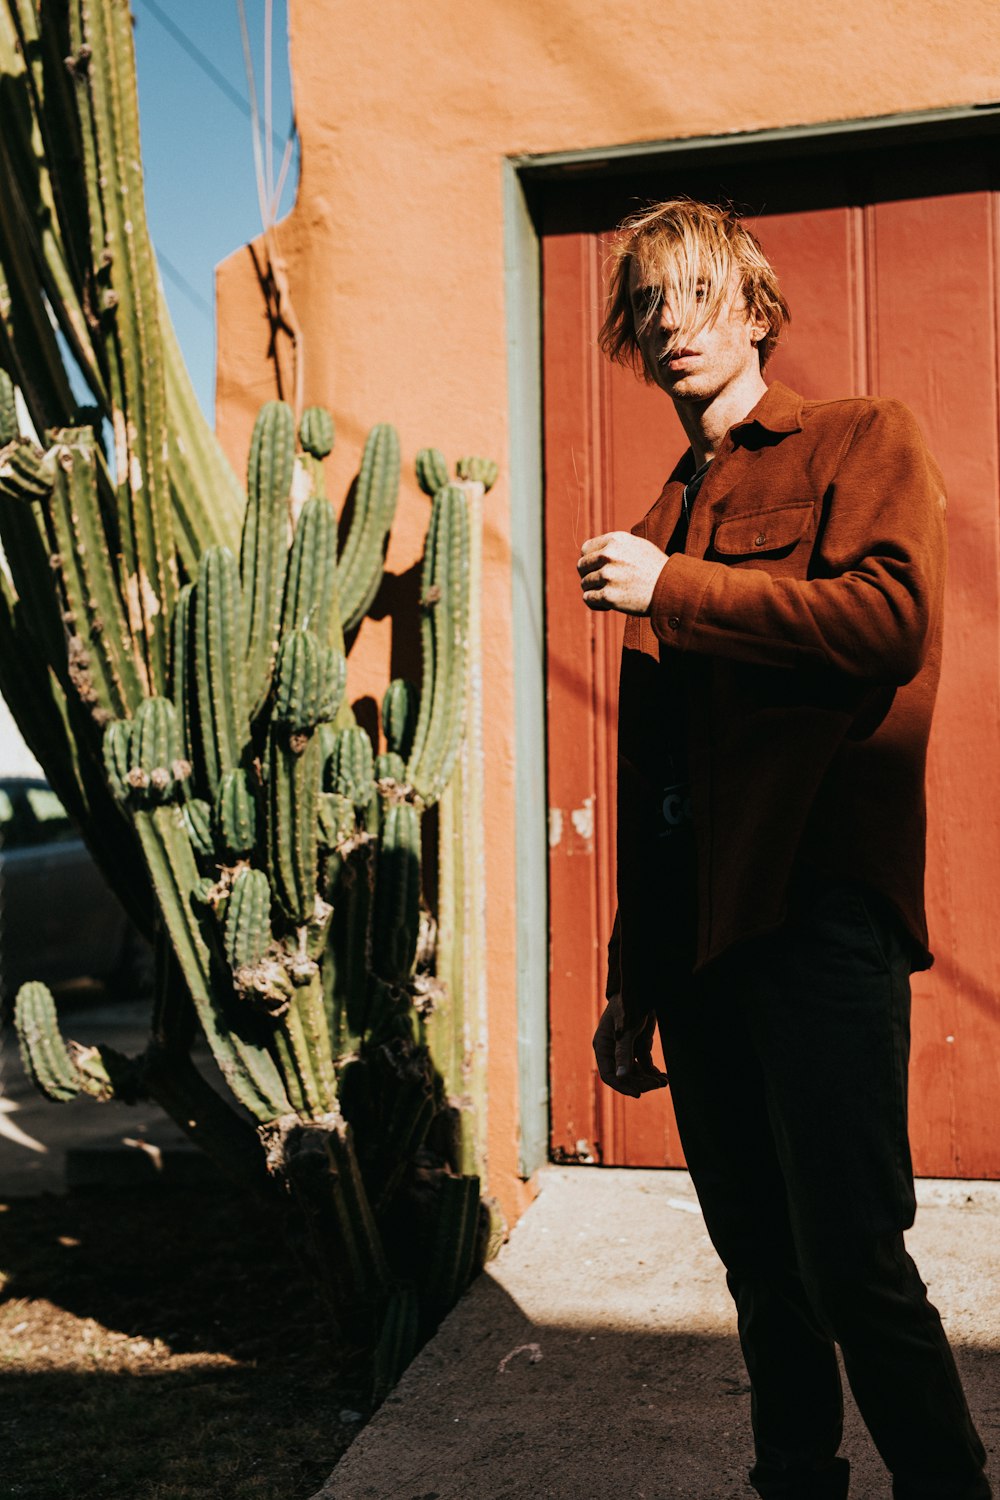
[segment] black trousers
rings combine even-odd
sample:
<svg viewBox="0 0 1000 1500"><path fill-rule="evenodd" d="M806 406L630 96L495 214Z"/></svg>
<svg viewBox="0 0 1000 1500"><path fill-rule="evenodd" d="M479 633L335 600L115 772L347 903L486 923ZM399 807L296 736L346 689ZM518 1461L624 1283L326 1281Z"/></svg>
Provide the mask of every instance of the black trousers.
<svg viewBox="0 0 1000 1500"><path fill-rule="evenodd" d="M906 933L878 897L855 882L804 875L786 927L740 946L694 979L675 977L661 1006L660 1028L681 1139L710 1235L726 1269L750 1380L756 1459L749 1480L765 1500L842 1500L848 1491L848 1464L836 1456L842 1434L842 1396L834 1345L839 1343L855 1400L892 1477L894 1500L988 1500L984 1449L974 1428L944 1330L902 1240L916 1212L907 1131L910 948Z"/></svg>

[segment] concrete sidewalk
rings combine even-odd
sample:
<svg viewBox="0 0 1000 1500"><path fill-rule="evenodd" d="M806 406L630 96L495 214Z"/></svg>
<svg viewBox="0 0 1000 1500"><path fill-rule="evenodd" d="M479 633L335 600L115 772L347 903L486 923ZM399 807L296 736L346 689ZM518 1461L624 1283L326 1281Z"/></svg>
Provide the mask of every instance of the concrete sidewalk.
<svg viewBox="0 0 1000 1500"><path fill-rule="evenodd" d="M750 1454L748 1392L729 1295L685 1172L580 1168L548 1168L542 1175L542 1190L503 1250L405 1374L397 1389L355 1441L314 1500L736 1500L753 1495L745 1476ZM1000 1492L1000 1301L1000 1183L918 1183L920 1210L908 1243L948 1329ZM852 1461L852 1500L890 1500L889 1481L848 1393L844 1454Z"/></svg>

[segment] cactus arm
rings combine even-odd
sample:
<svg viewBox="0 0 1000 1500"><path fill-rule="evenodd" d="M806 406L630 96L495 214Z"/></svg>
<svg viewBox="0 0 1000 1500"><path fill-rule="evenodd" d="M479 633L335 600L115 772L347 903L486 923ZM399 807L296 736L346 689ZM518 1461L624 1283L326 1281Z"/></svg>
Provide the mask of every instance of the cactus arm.
<svg viewBox="0 0 1000 1500"><path fill-rule="evenodd" d="M258 833L257 795L247 772L236 768L222 777L214 811L214 824L217 850L228 859L249 857L256 845Z"/></svg>
<svg viewBox="0 0 1000 1500"><path fill-rule="evenodd" d="M21 86L7 88L5 100L4 145L8 223L17 223L35 269L35 283L41 280L55 319L88 383L98 400L104 397L104 383L96 362L89 330L78 293L78 277L71 272L64 244L72 244L65 215L58 215L53 180L46 162L56 162L62 145L48 128L53 111L40 107L42 76L39 39L29 7L20 5L21 43L28 65L20 79ZM64 176L72 182L72 173L64 161ZM79 221L85 222L85 207Z"/></svg>
<svg viewBox="0 0 1000 1500"><path fill-rule="evenodd" d="M475 1264L480 1228L479 1200L480 1182L476 1176L443 1176L438 1185L440 1197L435 1218L431 1250L422 1290L431 1306L440 1312L452 1306L470 1281Z"/></svg>
<svg viewBox="0 0 1000 1500"><path fill-rule="evenodd" d="M303 925L312 918L315 909L318 859L318 801L322 763L318 737L310 734L301 748L296 747L295 737L280 729L272 731L268 778L268 844L269 872L276 897L292 923Z"/></svg>
<svg viewBox="0 0 1000 1500"><path fill-rule="evenodd" d="M352 522L337 571L338 594L342 626L345 633L354 629L365 615L381 584L385 544L397 504L400 474L399 443L395 429L388 424L378 424L371 432L366 443L357 484Z"/></svg>
<svg viewBox="0 0 1000 1500"><path fill-rule="evenodd" d="M72 80L65 56L64 34L51 25L39 26L39 15L32 0L15 0L14 8L8 7L18 34L21 57L27 62L27 78L30 85L30 106L38 142L35 148L35 169L41 179L39 196L50 195L54 204L59 233L65 248L65 260L78 293L83 284L83 270L88 258L89 224L85 178L80 169L82 148ZM84 322L85 342L90 343Z"/></svg>
<svg viewBox="0 0 1000 1500"><path fill-rule="evenodd" d="M259 1120L266 1122L288 1112L290 1106L275 1065L251 1023L255 1018L224 1009L212 981L210 953L189 897L199 877L193 851L177 807L163 806L147 811L133 810L134 823L165 926L211 1051L233 1095Z"/></svg>
<svg viewBox="0 0 1000 1500"><path fill-rule="evenodd" d="M472 484L480 484L483 488L483 493L488 492L496 482L499 472L499 467L496 461L480 457L466 457L458 460L456 470L459 480Z"/></svg>
<svg viewBox="0 0 1000 1500"><path fill-rule="evenodd" d="M373 964L379 977L391 983L401 983L409 976L415 960L419 923L420 870L421 838L419 813L412 803L386 798L384 802L378 867L374 924Z"/></svg>
<svg viewBox="0 0 1000 1500"><path fill-rule="evenodd" d="M322 1192L316 1199L310 1195L312 1210L306 1223L319 1256L331 1242L338 1248L333 1268L331 1299L337 1315L345 1320L358 1342L371 1343L371 1325L376 1319L376 1312L386 1301L393 1282L380 1235L360 1172L351 1128L336 1111L324 1118L321 1129L292 1125L289 1131L282 1121L262 1134L277 1147L279 1134L285 1137L279 1150L271 1153L282 1158L282 1172L291 1187L308 1195L309 1180L322 1162ZM308 1148L311 1139L317 1143L311 1152Z"/></svg>
<svg viewBox="0 0 1000 1500"><path fill-rule="evenodd" d="M367 732L359 726L350 726L337 733L333 751L326 769L327 789L346 798L353 804L356 819L363 821L375 798L373 746Z"/></svg>
<svg viewBox="0 0 1000 1500"><path fill-rule="evenodd" d="M309 630L320 640L342 651L343 645L337 596L336 524L331 505L324 499L314 495L303 507L296 526L290 553L284 595L281 630L283 635L293 630Z"/></svg>
<svg viewBox="0 0 1000 1500"><path fill-rule="evenodd" d="M407 775L426 807L437 800L450 775L461 739L463 721L468 620L468 596L469 529L465 495L460 487L451 485L438 492L433 504L425 560L421 637L424 656L420 710Z"/></svg>
<svg viewBox="0 0 1000 1500"><path fill-rule="evenodd" d="M446 461L440 450L433 448L425 448L418 452L415 464L416 478L421 489L432 499L440 489L447 485L450 477Z"/></svg>
<svg viewBox="0 0 1000 1500"><path fill-rule="evenodd" d="M436 642L432 608L430 603L435 578L437 533L436 512L433 506L426 537L421 575L421 589L419 613L419 623L421 654L421 684L417 701L417 716L412 735L407 768L409 774L423 756L430 723L436 668L435 652Z"/></svg>
<svg viewBox="0 0 1000 1500"><path fill-rule="evenodd" d="M436 799L449 779L461 739L464 711L468 618L468 520L465 497L456 485L442 492L442 542L437 553L442 566L439 603L434 612L434 625L437 642L435 657L440 669L436 675L425 759L421 769L426 784L422 787L415 782L427 802Z"/></svg>
<svg viewBox="0 0 1000 1500"><path fill-rule="evenodd" d="M317 1120L337 1109L337 1091L324 1005L321 975L317 971L307 983L297 988L290 1010L284 1021L290 1047L296 1058L299 1076L304 1091L306 1108L303 1112Z"/></svg>
<svg viewBox="0 0 1000 1500"><path fill-rule="evenodd" d="M406 679L398 678L390 682L383 697L382 706L382 723L388 751L399 755L404 761L410 755L415 736L419 706L419 696L416 686Z"/></svg>
<svg viewBox="0 0 1000 1500"><path fill-rule="evenodd" d="M65 681L65 627L61 618L58 598L52 588L38 588L37 579L50 575L52 550L46 535L46 523L42 508L0 496L0 536L7 565L18 596L18 622L25 639L31 642L33 654L51 665L59 664Z"/></svg>
<svg viewBox="0 0 1000 1500"><path fill-rule="evenodd" d="M183 754L191 761L195 756L196 734L193 720L195 703L195 680L193 668L195 585L190 581L181 588L175 605L171 626L170 692L182 729Z"/></svg>
<svg viewBox="0 0 1000 1500"><path fill-rule="evenodd" d="M372 1398L378 1403L388 1394L412 1360L419 1347L419 1298L412 1288L402 1287L394 1291L388 1305L373 1359Z"/></svg>
<svg viewBox="0 0 1000 1500"><path fill-rule="evenodd" d="M240 556L240 574L245 603L243 650L249 684L248 695L252 717L256 717L267 698L279 630L280 608L287 556L288 502L293 470L295 429L292 411L284 402L267 402L258 416L253 433L248 468L248 498Z"/></svg>
<svg viewBox="0 0 1000 1500"><path fill-rule="evenodd" d="M194 655L200 767L208 793L214 802L223 776L240 765L246 753L250 736L249 716L245 692L245 674L238 650L241 626L241 603L239 583L234 556L225 548L209 548L202 557L196 586Z"/></svg>
<svg viewBox="0 0 1000 1500"><path fill-rule="evenodd" d="M335 437L335 430L333 418L329 410L321 406L311 406L304 411L300 422L299 435L302 446L306 453L315 460L320 461L329 455L333 448Z"/></svg>
<svg viewBox="0 0 1000 1500"><path fill-rule="evenodd" d="M69 675L81 697L101 723L109 714L120 715L133 711L141 700L144 686L139 677L144 665L136 656L112 568L98 509L98 465L95 449L79 441L81 433L66 433L70 441L57 447L56 478L48 510L64 596L64 617L69 633Z"/></svg>
<svg viewBox="0 0 1000 1500"><path fill-rule="evenodd" d="M51 994L44 984L32 982L21 986L15 1005L15 1021L23 1065L38 1089L52 1102L65 1102L81 1093L84 1085L71 1059L58 1027L55 1005Z"/></svg>
<svg viewBox="0 0 1000 1500"><path fill-rule="evenodd" d="M76 407L53 331L42 300L37 293L37 281L25 237L20 231L15 205L11 201L11 168L4 152L0 148L0 222L12 225L14 231L0 238L0 313L9 343L15 350L29 349L33 352L30 365L19 362L18 377L33 424L39 432Z"/></svg>
<svg viewBox="0 0 1000 1500"><path fill-rule="evenodd" d="M443 982L443 996L427 1020L427 1042L442 1074L447 1095L469 1101L462 1113L461 1162L463 1171L475 1173L485 1160L487 999L485 989L485 856L483 833L482 613L481 596L483 489L479 484L466 485L470 520L469 641L465 730L455 770L439 802L438 847L439 892L436 973Z"/></svg>
<svg viewBox="0 0 1000 1500"><path fill-rule="evenodd" d="M160 693L166 686L167 622L178 589L167 456L166 394L158 313L158 284L145 216L130 9L116 0L90 0L82 13L84 38L92 53L86 75L91 99L113 294L111 335L121 380L122 407L113 402L111 418L115 434L117 479L135 540L136 570L126 582L139 593L151 689Z"/></svg>

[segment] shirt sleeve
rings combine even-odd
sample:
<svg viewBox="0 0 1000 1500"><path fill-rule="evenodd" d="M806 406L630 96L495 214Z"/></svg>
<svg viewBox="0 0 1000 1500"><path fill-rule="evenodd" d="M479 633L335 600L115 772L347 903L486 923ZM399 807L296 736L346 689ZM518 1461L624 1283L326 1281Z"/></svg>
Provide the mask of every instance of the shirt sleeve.
<svg viewBox="0 0 1000 1500"><path fill-rule="evenodd" d="M605 994L605 998L609 1000L614 996L622 992L621 961L621 935L620 912L616 910L612 932L608 945L608 967Z"/></svg>
<svg viewBox="0 0 1000 1500"><path fill-rule="evenodd" d="M658 577L650 605L651 624L658 638L669 647L780 667L827 665L853 676L896 684L908 682L923 664L931 621L940 604L946 558L945 502L940 475L910 410L897 401L876 401L864 408L849 436L827 491L825 517L808 579L774 578L760 567L736 568L679 553L671 554Z"/></svg>

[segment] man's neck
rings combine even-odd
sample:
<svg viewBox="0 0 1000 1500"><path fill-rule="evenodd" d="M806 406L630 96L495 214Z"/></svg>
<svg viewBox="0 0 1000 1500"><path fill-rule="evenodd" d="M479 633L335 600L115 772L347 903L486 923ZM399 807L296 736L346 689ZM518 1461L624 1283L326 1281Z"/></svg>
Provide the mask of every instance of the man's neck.
<svg viewBox="0 0 1000 1500"><path fill-rule="evenodd" d="M767 387L758 369L751 371L713 396L703 401L672 397L675 409L691 445L697 469L713 458L730 428L748 416L766 392Z"/></svg>

